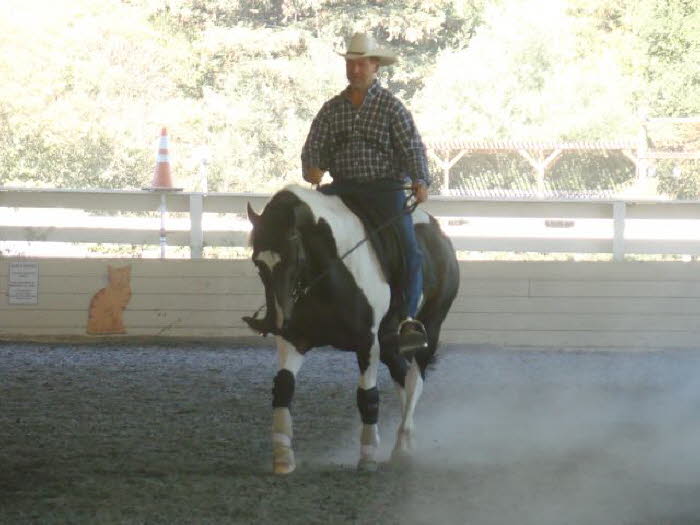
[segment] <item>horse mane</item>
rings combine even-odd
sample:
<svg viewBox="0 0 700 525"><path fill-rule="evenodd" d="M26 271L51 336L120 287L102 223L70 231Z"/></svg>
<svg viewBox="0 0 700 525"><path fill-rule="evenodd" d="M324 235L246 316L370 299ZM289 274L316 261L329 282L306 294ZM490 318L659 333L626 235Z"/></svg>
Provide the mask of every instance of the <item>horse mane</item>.
<svg viewBox="0 0 700 525"><path fill-rule="evenodd" d="M292 184L287 186L282 190L294 194L302 202L307 205L311 213L310 219L315 223L325 222L333 236L338 252L342 254L354 247L365 234L360 220L340 197L333 195L328 195L313 189L303 187L296 184Z"/></svg>

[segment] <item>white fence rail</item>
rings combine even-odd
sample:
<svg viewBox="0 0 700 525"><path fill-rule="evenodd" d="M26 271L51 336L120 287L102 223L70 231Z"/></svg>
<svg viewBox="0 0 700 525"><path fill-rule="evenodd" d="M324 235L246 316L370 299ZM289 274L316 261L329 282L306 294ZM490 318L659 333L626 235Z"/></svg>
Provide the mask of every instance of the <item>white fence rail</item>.
<svg viewBox="0 0 700 525"><path fill-rule="evenodd" d="M612 253L614 260L623 260L626 254L700 254L700 201L675 201L519 200L485 199L443 196L433 196L422 208L438 217L464 219L453 223L472 223L469 228L448 225L446 229L457 250L480 251L558 253ZM192 259L201 258L204 246L247 246L248 233L245 228L205 229L204 214L212 213L245 214L248 201L257 210L261 209L270 197L266 194L196 193L133 191L49 190L0 188L0 241L139 244L158 245L164 236L169 246L189 246ZM164 202L168 212L189 216L186 228L161 230L159 226L137 227L107 227L103 225L67 226L52 222L44 225L18 223L11 219L14 214L36 208L88 210L98 212L158 212ZM575 228L545 228L544 223L549 220L564 224L568 221L597 222L599 228L591 230ZM630 229L630 225L642 221L655 224L657 233L641 227ZM502 229L478 228L493 219L502 221ZM529 224L538 226L529 230L521 226Z"/></svg>

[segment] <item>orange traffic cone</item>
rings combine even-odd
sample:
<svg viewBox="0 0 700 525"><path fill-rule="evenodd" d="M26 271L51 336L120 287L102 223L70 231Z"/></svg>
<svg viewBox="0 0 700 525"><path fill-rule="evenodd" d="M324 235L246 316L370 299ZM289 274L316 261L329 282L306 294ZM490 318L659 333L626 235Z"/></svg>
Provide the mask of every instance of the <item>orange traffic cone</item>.
<svg viewBox="0 0 700 525"><path fill-rule="evenodd" d="M156 166L152 183L152 189L173 189L173 184L171 176L168 146L168 135L165 127L162 127L156 159Z"/></svg>

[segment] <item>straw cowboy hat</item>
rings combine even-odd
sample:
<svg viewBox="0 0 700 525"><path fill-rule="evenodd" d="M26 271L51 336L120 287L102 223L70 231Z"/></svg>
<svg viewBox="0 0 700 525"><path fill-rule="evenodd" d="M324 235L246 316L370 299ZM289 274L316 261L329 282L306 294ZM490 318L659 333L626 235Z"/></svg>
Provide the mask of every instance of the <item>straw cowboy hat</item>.
<svg viewBox="0 0 700 525"><path fill-rule="evenodd" d="M379 59L379 64L385 66L395 63L397 59L395 55L388 49L380 47L372 36L365 33L355 33L349 41L346 53L340 55L347 59L354 59L366 57L374 57Z"/></svg>

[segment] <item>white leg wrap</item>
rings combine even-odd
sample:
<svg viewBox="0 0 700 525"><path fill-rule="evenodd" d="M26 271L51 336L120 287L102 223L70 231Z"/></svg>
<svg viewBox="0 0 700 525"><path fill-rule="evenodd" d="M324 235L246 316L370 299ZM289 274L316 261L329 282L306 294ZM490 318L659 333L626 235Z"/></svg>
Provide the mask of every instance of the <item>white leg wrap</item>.
<svg viewBox="0 0 700 525"><path fill-rule="evenodd" d="M272 438L273 446L273 472L277 474L287 474L292 472L296 466L292 443L293 432L291 415L288 408L274 408L273 413Z"/></svg>
<svg viewBox="0 0 700 525"><path fill-rule="evenodd" d="M273 442L276 435L281 435L287 438L291 443L291 438L293 437L292 420L289 409L285 407L273 408L273 423L272 427L273 437ZM288 447L291 444L287 443Z"/></svg>
<svg viewBox="0 0 700 525"><path fill-rule="evenodd" d="M281 446L290 447L292 446L291 438L285 434L277 433L273 432L272 437L273 444L277 446L277 445Z"/></svg>
<svg viewBox="0 0 700 525"><path fill-rule="evenodd" d="M369 446L378 447L380 440L377 424L363 424L361 435L361 446Z"/></svg>
<svg viewBox="0 0 700 525"><path fill-rule="evenodd" d="M373 471L377 469L377 457L378 447L380 442L377 424L363 424L361 436L360 459L358 465L358 470Z"/></svg>
<svg viewBox="0 0 700 525"><path fill-rule="evenodd" d="M273 409L272 435L273 449L273 470L275 474L287 474L292 472L296 466L292 443L293 434L291 413L287 407L278 407ZM295 378L303 363L303 357L290 342L280 336L276 336L278 359L278 370L288 370ZM281 324L280 310L278 306L277 311L278 325Z"/></svg>

